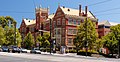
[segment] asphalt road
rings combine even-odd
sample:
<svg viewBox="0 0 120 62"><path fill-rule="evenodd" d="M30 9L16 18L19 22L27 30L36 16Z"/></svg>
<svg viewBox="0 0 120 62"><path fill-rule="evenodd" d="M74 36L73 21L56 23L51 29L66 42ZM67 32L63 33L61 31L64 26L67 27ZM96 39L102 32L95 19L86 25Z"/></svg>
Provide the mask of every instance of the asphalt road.
<svg viewBox="0 0 120 62"><path fill-rule="evenodd" d="M75 57L70 56L72 57L69 56L65 56L55 55L50 55L46 54L48 55L42 54L31 54L17 53L10 53L0 52L0 62L120 62L120 59L110 58L103 58L89 57L80 57L79 56L77 57L78 56Z"/></svg>
<svg viewBox="0 0 120 62"><path fill-rule="evenodd" d="M52 61L43 60L33 59L22 58L18 57L20 58L16 57L6 56L0 56L0 62L54 62Z"/></svg>

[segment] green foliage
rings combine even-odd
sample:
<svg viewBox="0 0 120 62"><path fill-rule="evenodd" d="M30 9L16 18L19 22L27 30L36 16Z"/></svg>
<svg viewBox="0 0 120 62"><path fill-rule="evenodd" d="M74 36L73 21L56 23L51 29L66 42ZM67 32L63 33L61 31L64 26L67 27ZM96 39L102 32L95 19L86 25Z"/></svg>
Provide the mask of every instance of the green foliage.
<svg viewBox="0 0 120 62"><path fill-rule="evenodd" d="M50 42L48 40L50 36L49 33L44 33L43 36L39 35L38 37L37 35L37 42L41 43L40 44L40 47L44 47L45 48L50 46Z"/></svg>
<svg viewBox="0 0 120 62"><path fill-rule="evenodd" d="M112 54L116 52L118 47L118 42L120 39L120 25L115 25L117 26L113 26L109 29L111 29L111 32L107 34L107 35L103 37L104 47L106 47L110 50L110 54L111 52Z"/></svg>
<svg viewBox="0 0 120 62"><path fill-rule="evenodd" d="M77 53L77 51L73 49L69 49L71 50L67 50L66 53Z"/></svg>
<svg viewBox="0 0 120 62"><path fill-rule="evenodd" d="M74 40L74 45L77 47L83 48L85 45L85 43L86 39L88 43L88 47L89 49L93 49L93 48L95 45L96 41L98 37L97 31L96 31L95 27L95 23L93 22L89 19L86 21L86 19L83 23L82 22L78 28L78 32ZM86 28L87 26L87 40L86 37ZM87 24L88 25L86 25L86 24Z"/></svg>
<svg viewBox="0 0 120 62"><path fill-rule="evenodd" d="M16 42L17 46L21 46L21 44L22 40L21 35L18 29L16 31Z"/></svg>
<svg viewBox="0 0 120 62"><path fill-rule="evenodd" d="M6 25L7 26L12 27L14 26L15 27L16 22L12 17L8 16L4 17L5 16L0 16L0 24L4 29Z"/></svg>
<svg viewBox="0 0 120 62"><path fill-rule="evenodd" d="M29 49L33 47L34 43L34 39L30 31L25 38L24 41L26 48Z"/></svg>
<svg viewBox="0 0 120 62"><path fill-rule="evenodd" d="M1 25L0 27L0 45L3 45L5 42L5 32L3 28L2 27Z"/></svg>
<svg viewBox="0 0 120 62"><path fill-rule="evenodd" d="M4 37L6 38L2 38L6 40L5 41L1 43L3 43L5 45L16 45L15 39L16 28L16 23L17 25L16 21L11 17L9 16L3 17L5 16L0 16L0 27L1 25L4 30L3 34L4 32ZM16 35L18 36L16 38L19 38L19 40L16 41L19 41L19 42L16 43L19 43L20 41L20 38L21 40L19 33L17 30L18 35L17 33Z"/></svg>
<svg viewBox="0 0 120 62"><path fill-rule="evenodd" d="M103 47L104 41L103 43L102 39L97 39L95 46L96 46L95 50L98 51L99 51L99 49Z"/></svg>

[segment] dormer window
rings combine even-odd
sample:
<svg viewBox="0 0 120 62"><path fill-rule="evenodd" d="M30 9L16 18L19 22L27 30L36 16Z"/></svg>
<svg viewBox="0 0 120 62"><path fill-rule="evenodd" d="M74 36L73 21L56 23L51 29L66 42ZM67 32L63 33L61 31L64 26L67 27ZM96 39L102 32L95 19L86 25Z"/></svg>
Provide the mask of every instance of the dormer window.
<svg viewBox="0 0 120 62"><path fill-rule="evenodd" d="M70 9L67 10L70 11Z"/></svg>

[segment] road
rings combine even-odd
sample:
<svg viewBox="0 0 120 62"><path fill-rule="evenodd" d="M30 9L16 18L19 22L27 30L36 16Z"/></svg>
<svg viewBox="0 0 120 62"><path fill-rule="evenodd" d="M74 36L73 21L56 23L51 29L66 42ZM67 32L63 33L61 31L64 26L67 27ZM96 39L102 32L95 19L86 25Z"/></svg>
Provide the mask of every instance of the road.
<svg viewBox="0 0 120 62"><path fill-rule="evenodd" d="M64 56L54 55L50 55L46 54L48 55L42 54L31 54L17 53L12 53L0 52L0 62L120 62L120 59L115 59L111 58L113 59L109 58L97 58L93 57L95 58L91 57L78 57L80 56L76 57Z"/></svg>

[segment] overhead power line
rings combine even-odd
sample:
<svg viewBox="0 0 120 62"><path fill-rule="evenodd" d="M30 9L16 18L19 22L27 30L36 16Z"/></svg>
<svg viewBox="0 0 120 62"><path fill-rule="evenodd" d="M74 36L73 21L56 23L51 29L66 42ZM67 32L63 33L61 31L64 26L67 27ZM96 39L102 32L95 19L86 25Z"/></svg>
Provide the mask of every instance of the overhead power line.
<svg viewBox="0 0 120 62"><path fill-rule="evenodd" d="M87 6L92 6L104 3L111 1L113 0L106 0L104 1L99 2L92 4L91 4Z"/></svg>
<svg viewBox="0 0 120 62"><path fill-rule="evenodd" d="M108 12L114 10L120 9L120 7L116 7L118 8L113 8L105 10L93 12L96 13L101 13Z"/></svg>
<svg viewBox="0 0 120 62"><path fill-rule="evenodd" d="M27 12L15 11L0 11L0 13L35 13L33 12Z"/></svg>
<svg viewBox="0 0 120 62"><path fill-rule="evenodd" d="M120 13L109 13L105 14L100 14L94 16L99 16L110 15L120 14Z"/></svg>

